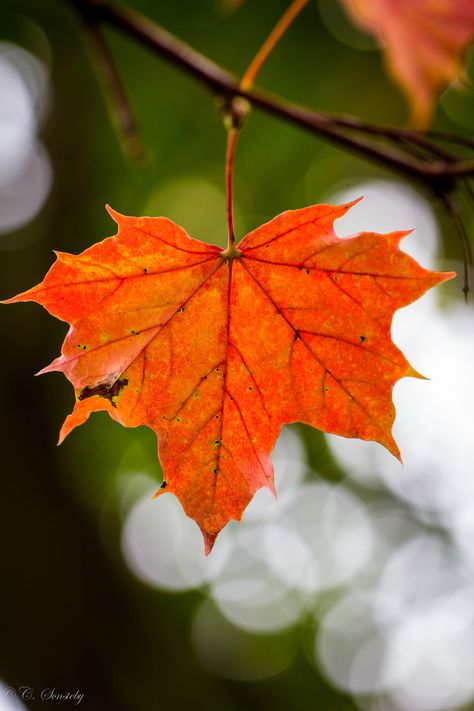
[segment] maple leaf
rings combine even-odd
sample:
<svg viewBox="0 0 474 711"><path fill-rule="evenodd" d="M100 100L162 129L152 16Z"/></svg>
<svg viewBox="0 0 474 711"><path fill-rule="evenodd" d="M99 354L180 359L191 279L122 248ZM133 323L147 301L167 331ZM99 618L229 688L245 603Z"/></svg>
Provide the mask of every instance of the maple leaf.
<svg viewBox="0 0 474 711"><path fill-rule="evenodd" d="M474 3L464 0L342 0L355 22L378 37L385 46L385 54L389 72L409 98L412 112L411 125L424 129L429 125L436 95L461 74L464 53L474 38Z"/></svg>
<svg viewBox="0 0 474 711"><path fill-rule="evenodd" d="M94 411L105 410L124 426L148 425L156 432L167 491L177 495L187 515L199 523L209 553L218 533L231 518L238 520L257 489L264 486L273 490L273 472L270 455L282 425L299 420L326 432L380 442L398 458L399 451L391 433L395 413L391 397L393 385L402 376L418 376L389 337L393 312L455 274L426 271L398 247L407 231L383 235L368 232L341 239L334 232L333 223L355 203L339 206L321 205L285 212L245 236L232 256L221 249L189 237L182 228L165 218L125 217L109 209L119 228L117 233L76 256L61 252L42 283L8 301L37 301L56 317L71 324L59 358L40 372L62 371L76 388L76 405L61 429L60 441Z"/></svg>

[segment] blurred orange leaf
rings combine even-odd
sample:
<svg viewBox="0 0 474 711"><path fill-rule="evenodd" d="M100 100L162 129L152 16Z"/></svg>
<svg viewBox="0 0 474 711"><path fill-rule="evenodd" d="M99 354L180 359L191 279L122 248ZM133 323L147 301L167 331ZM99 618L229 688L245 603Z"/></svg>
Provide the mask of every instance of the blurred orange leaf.
<svg viewBox="0 0 474 711"><path fill-rule="evenodd" d="M300 420L329 433L378 441L398 457L399 451L391 433L395 413L390 393L398 378L417 374L390 338L392 313L454 274L425 271L398 247L407 231L388 234L362 233L342 240L335 234L332 223L354 204L340 206L320 205L283 213L246 236L238 246L239 254L229 257L222 249L190 238L183 229L166 218L126 217L109 210L118 225L118 234L90 247L77 256L61 252L42 283L9 301L37 301L56 317L71 324L59 358L41 372L62 371L75 387L76 405L61 429L60 441L94 411L105 410L124 426L148 425L157 433L167 492L177 494L186 513L200 524L208 553L220 531L230 519L239 519L256 490L264 486L274 490L270 455L282 424Z"/></svg>
<svg viewBox="0 0 474 711"><path fill-rule="evenodd" d="M465 51L474 38L474 2L470 0L343 0L353 19L360 25L377 36L383 44L389 72L408 97L411 108L411 124L417 128L425 128L429 125L437 95L450 83L460 76L463 65Z"/></svg>

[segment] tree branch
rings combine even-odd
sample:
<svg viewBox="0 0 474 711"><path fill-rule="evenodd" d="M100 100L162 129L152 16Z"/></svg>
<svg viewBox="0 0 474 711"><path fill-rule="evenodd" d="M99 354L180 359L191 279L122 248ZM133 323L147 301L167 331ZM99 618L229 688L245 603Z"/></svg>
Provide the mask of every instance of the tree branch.
<svg viewBox="0 0 474 711"><path fill-rule="evenodd" d="M472 253L468 235L461 218L461 212L459 204L454 196L448 193L442 193L440 197L452 219L460 242L463 257L464 273L464 277L463 290L466 302L467 304L468 295L470 291L470 272L472 268Z"/></svg>
<svg viewBox="0 0 474 711"><path fill-rule="evenodd" d="M87 41L90 48L99 79L103 83L104 92L108 98L109 109L113 122L115 122L125 150L129 157L137 163L143 163L145 155L145 149L140 137L134 113L129 102L112 54L103 35L94 17L90 12L81 10L80 12Z"/></svg>
<svg viewBox="0 0 474 711"><path fill-rule="evenodd" d="M134 10L109 0L65 0L81 11L92 13L97 21L105 22L125 33L183 70L215 93L230 96L243 96L254 106L302 127L336 144L419 181L437 190L450 190L459 178L474 175L474 159L459 159L452 155L442 157L440 148L423 134L402 129L388 128L368 124L351 117L336 116L319 111L312 110L260 91L242 88L233 75L162 28ZM402 140L408 134L412 143L416 142L430 153L424 159L416 156ZM397 148L357 135L353 132L393 141Z"/></svg>

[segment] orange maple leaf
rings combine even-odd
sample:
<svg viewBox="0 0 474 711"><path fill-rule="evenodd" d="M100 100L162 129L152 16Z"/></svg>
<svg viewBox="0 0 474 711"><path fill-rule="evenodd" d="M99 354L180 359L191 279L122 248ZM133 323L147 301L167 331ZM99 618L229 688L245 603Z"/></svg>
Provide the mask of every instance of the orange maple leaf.
<svg viewBox="0 0 474 711"><path fill-rule="evenodd" d="M264 486L273 490L273 472L270 455L282 425L299 420L326 432L380 442L398 458L399 451L391 433L395 413L391 395L394 383L403 376L419 377L389 337L394 310L412 302L431 287L455 275L424 270L398 247L407 232L365 233L342 239L336 236L332 224L355 203L339 206L321 205L285 212L247 235L238 246L238 253L230 257L221 248L190 238L183 229L166 218L126 217L108 209L119 226L118 233L75 256L61 252L42 283L8 301L36 301L70 326L60 357L40 372L62 371L76 388L76 405L61 429L60 441L94 411L105 410L124 426L148 425L157 433L167 492L177 495L186 513L200 525L209 553L217 535L230 519L239 519L256 490Z"/></svg>
<svg viewBox="0 0 474 711"><path fill-rule="evenodd" d="M343 0L355 22L379 37L384 45L388 70L409 98L412 112L411 122L414 127L425 128L430 124L434 103L439 92L461 75L464 54L474 37L474 2L467 0Z"/></svg>

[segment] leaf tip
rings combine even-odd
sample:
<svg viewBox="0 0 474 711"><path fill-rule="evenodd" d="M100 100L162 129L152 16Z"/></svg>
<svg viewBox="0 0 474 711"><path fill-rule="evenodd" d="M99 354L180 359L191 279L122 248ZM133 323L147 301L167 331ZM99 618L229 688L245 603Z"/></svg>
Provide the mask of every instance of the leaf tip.
<svg viewBox="0 0 474 711"><path fill-rule="evenodd" d="M278 498L278 496L273 478L272 479L272 480L267 482L266 486L270 491L278 504L279 503Z"/></svg>
<svg viewBox="0 0 474 711"><path fill-rule="evenodd" d="M33 375L38 376L51 372L60 371L62 370L62 365L63 359L61 355L59 358L57 358L51 363L40 370Z"/></svg>
<svg viewBox="0 0 474 711"><path fill-rule="evenodd" d="M428 381L431 379L416 370L412 368L411 369L411 370L407 375L414 378L423 380Z"/></svg>
<svg viewBox="0 0 474 711"><path fill-rule="evenodd" d="M404 255L410 257L410 255L402 250L400 250L400 242L404 239L412 234L417 228L412 228L404 230L399 230L388 233L382 233L380 236L389 240L393 246L397 251L402 251Z"/></svg>
<svg viewBox="0 0 474 711"><path fill-rule="evenodd" d="M60 446L71 432L77 425L82 424L82 421L76 420L75 414L75 408L73 412L67 416L60 430L58 437L57 445L55 446Z"/></svg>
<svg viewBox="0 0 474 711"><path fill-rule="evenodd" d="M397 231L396 236L397 234L398 241L400 241L406 237L411 235L417 228L409 228L411 229L401 230Z"/></svg>
<svg viewBox="0 0 474 711"><path fill-rule="evenodd" d="M4 300L0 300L0 304L8 305L9 304L17 302L19 299L19 295Z"/></svg>
<svg viewBox="0 0 474 711"><path fill-rule="evenodd" d="M400 463L401 464L403 464L403 462L400 450L394 439L392 437L392 440L388 446L387 447L390 452Z"/></svg>
<svg viewBox="0 0 474 711"><path fill-rule="evenodd" d="M69 253L59 250L52 250L53 253L57 261L60 261L63 256L66 260L68 256L69 257L74 256Z"/></svg>
<svg viewBox="0 0 474 711"><path fill-rule="evenodd" d="M202 531L204 542L204 553L206 557L210 554L212 550L217 537L217 534L210 534L204 531Z"/></svg>
<svg viewBox="0 0 474 711"><path fill-rule="evenodd" d="M402 465L403 463L400 450L393 436L389 433L387 433L387 437L382 440L378 440Z"/></svg>
<svg viewBox="0 0 474 711"><path fill-rule="evenodd" d="M116 211L108 204L106 204L105 207L107 211L114 221L119 225L125 218L125 216L120 213Z"/></svg>
<svg viewBox="0 0 474 711"><path fill-rule="evenodd" d="M365 196L361 196L341 206L343 208L346 210L350 209L365 199Z"/></svg>
<svg viewBox="0 0 474 711"><path fill-rule="evenodd" d="M0 300L0 304L8 305L10 304L24 302L29 301L33 301L35 300L32 295L38 287L35 287L19 293L14 296L4 300Z"/></svg>
<svg viewBox="0 0 474 711"><path fill-rule="evenodd" d="M447 281L452 279L456 277L458 272L454 271L449 271L451 272L438 272L439 277L441 282Z"/></svg>
<svg viewBox="0 0 474 711"><path fill-rule="evenodd" d="M164 493L167 486L167 481L165 480L164 479L161 485L157 491L152 495L151 500L154 500Z"/></svg>

